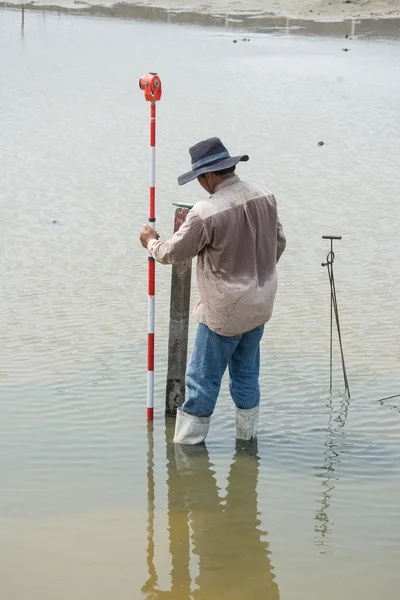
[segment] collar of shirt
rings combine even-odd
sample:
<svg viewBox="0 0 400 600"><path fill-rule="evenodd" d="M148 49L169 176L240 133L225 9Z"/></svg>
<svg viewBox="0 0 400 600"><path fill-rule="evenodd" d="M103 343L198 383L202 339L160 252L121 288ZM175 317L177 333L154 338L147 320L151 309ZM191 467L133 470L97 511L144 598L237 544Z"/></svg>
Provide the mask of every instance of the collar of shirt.
<svg viewBox="0 0 400 600"><path fill-rule="evenodd" d="M229 177L228 177L217 184L214 189L214 193L223 188L231 185L240 181L240 179L237 175L233 175Z"/></svg>

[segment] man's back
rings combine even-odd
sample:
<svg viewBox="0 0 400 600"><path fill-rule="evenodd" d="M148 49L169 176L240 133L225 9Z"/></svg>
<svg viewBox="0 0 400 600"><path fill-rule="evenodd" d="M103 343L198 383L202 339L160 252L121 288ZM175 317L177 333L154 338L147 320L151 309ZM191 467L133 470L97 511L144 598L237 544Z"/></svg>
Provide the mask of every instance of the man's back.
<svg viewBox="0 0 400 600"><path fill-rule="evenodd" d="M224 180L217 186L213 195L209 199L197 202L192 210L202 223L207 243L199 253L197 267L197 277L201 300L196 310L199 321L221 335L231 336L241 334L267 322L271 316L277 287L276 264L285 246L285 239L279 223L275 199L272 193L258 186L244 182L236 175Z"/></svg>

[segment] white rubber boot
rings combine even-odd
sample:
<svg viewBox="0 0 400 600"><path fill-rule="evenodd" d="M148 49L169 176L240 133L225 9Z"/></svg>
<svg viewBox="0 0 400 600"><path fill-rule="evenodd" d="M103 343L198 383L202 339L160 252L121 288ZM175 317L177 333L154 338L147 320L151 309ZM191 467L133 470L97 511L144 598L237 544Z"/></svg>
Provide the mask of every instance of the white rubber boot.
<svg viewBox="0 0 400 600"><path fill-rule="evenodd" d="M258 424L259 414L259 406L249 409L242 409L236 408L236 439L248 441L257 437Z"/></svg>
<svg viewBox="0 0 400 600"><path fill-rule="evenodd" d="M193 445L202 443L206 438L209 428L211 417L199 417L188 414L179 409L177 409L174 440L175 443Z"/></svg>

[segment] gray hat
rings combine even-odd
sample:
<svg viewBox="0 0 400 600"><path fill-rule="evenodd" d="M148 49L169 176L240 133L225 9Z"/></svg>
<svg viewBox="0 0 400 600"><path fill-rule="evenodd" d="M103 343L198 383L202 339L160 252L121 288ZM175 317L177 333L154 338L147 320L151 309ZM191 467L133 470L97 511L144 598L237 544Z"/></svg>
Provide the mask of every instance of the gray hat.
<svg viewBox="0 0 400 600"><path fill-rule="evenodd" d="M235 165L240 161L248 161L250 156L246 155L231 157L228 151L219 138L213 137L200 142L191 147L189 150L192 162L192 170L178 177L178 184L183 185L203 174L207 172L212 172L226 169Z"/></svg>

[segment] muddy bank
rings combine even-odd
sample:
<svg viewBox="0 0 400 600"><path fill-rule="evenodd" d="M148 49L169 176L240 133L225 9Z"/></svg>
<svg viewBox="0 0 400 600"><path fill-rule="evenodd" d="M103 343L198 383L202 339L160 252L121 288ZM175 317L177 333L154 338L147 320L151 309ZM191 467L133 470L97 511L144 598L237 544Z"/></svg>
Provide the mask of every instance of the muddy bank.
<svg viewBox="0 0 400 600"><path fill-rule="evenodd" d="M254 10L246 13L233 11L224 13L221 7L224 2L214 5L207 10L207 5L192 5L182 8L183 3L175 2L165 3L165 7L130 3L92 4L67 0L34 0L24 5L25 12L54 12L58 14L76 14L134 20L139 20L223 28L233 32L266 32L287 33L294 35L314 35L348 37L363 37L400 38L400 10L398 19L394 14L384 16L384 10L379 18L374 13L365 18L349 16L350 4L343 2L348 14L329 18L315 9L311 9L302 16L292 17ZM0 8L6 9L21 10L22 5L16 2L0 2ZM381 3L388 7L391 0Z"/></svg>
<svg viewBox="0 0 400 600"><path fill-rule="evenodd" d="M176 17L190 18L190 15L197 15L197 20L204 21L217 19L231 23L241 22L243 17L257 21L268 16L273 17L284 17L296 19L329 20L340 20L390 18L400 18L400 4L398 0L241 0L240 4L231 0L221 0L210 2L204 2L200 0L193 0L188 2L183 0L158 0L154 3L136 3L132 2L116 3L109 1L102 2L79 0L34 0L24 4L31 7L59 8L89 13L134 16L135 13L144 18L153 16L170 15L176 22ZM22 4L19 0L12 0L8 2L1 2L0 6L7 7L16 7Z"/></svg>

